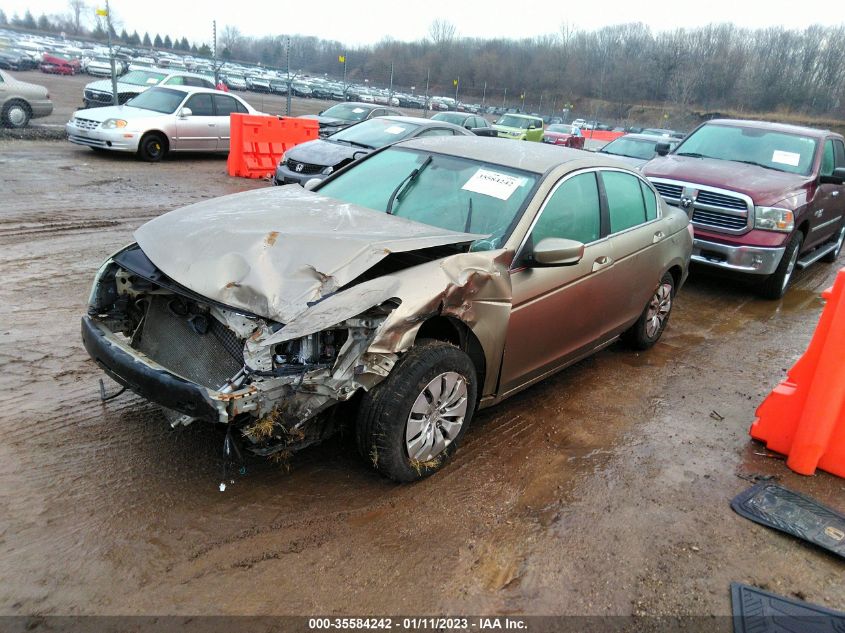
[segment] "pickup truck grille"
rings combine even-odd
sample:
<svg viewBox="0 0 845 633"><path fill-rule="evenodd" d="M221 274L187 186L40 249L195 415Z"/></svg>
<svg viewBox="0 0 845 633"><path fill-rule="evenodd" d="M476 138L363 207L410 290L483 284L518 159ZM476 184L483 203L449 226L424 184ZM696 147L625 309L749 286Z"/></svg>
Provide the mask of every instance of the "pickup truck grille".
<svg viewBox="0 0 845 633"><path fill-rule="evenodd" d="M753 202L747 196L711 187L686 182L657 179L651 182L667 203L674 206L681 206L681 197L692 199L692 205L684 208L691 214L692 225L732 234L740 234L748 231Z"/></svg>
<svg viewBox="0 0 845 633"><path fill-rule="evenodd" d="M726 229L734 231L741 230L745 228L747 224L747 217L734 216L720 213L696 209L693 214L692 221L697 224L720 229Z"/></svg>
<svg viewBox="0 0 845 633"><path fill-rule="evenodd" d="M660 182L656 182L652 183L659 193L669 202L677 201L680 197L684 186Z"/></svg>
<svg viewBox="0 0 845 633"><path fill-rule="evenodd" d="M705 190L700 190L696 200L697 204L703 204L715 207L719 207L743 211L747 211L747 206L744 200L740 198Z"/></svg>

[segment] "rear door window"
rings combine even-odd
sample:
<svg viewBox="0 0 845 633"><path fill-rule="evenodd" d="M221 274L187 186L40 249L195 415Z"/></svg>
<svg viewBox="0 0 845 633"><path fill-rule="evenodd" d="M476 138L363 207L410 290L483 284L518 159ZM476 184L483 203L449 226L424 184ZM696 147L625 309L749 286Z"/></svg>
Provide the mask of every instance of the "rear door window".
<svg viewBox="0 0 845 633"><path fill-rule="evenodd" d="M216 109L217 116L228 116L234 112L246 112L246 109L241 106L239 109L240 103L232 97L224 95L220 95L214 94L213 98Z"/></svg>
<svg viewBox="0 0 845 633"><path fill-rule="evenodd" d="M639 180L636 176L622 172L608 171L603 171L601 175L607 198L610 226L610 233L617 233L646 222L646 212L642 189Z"/></svg>

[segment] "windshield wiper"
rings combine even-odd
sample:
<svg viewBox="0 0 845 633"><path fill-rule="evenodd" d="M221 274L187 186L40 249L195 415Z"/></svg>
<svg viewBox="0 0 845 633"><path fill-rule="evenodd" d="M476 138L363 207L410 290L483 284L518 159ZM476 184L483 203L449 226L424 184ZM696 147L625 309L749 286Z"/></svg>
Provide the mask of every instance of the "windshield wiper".
<svg viewBox="0 0 845 633"><path fill-rule="evenodd" d="M785 171L774 167L749 160L742 160L730 159L734 162L752 165L769 169L777 171Z"/></svg>
<svg viewBox="0 0 845 633"><path fill-rule="evenodd" d="M675 154L679 156L684 156L696 158L709 158L709 157L699 153L691 152L679 152Z"/></svg>
<svg viewBox="0 0 845 633"><path fill-rule="evenodd" d="M373 146L354 141L347 140L343 139L328 139L337 142L341 142L346 143L353 146L368 149L374 149Z"/></svg>
<svg viewBox="0 0 845 633"><path fill-rule="evenodd" d="M407 192L423 170L432 162L433 156L429 155L421 165L409 173L397 186L392 192L387 204L386 213L392 215L394 202L401 202L402 196Z"/></svg>

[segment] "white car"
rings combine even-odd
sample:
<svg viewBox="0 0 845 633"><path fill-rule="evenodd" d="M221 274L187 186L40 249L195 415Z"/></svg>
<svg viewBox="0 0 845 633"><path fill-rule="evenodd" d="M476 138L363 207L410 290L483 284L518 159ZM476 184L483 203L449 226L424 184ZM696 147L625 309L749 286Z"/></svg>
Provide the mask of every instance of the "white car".
<svg viewBox="0 0 845 633"><path fill-rule="evenodd" d="M89 61L85 69L88 74L95 76L111 77L111 63L108 57L95 57ZM118 76L122 75L124 71L124 67L123 62L119 60L115 60L115 71Z"/></svg>
<svg viewBox="0 0 845 633"><path fill-rule="evenodd" d="M239 97L220 91L203 88L183 87L154 87L132 99L124 105L78 110L66 126L69 142L97 149L137 153L141 159L152 162L159 161L170 151L229 152L230 113L261 114Z"/></svg>
<svg viewBox="0 0 845 633"><path fill-rule="evenodd" d="M118 102L122 104L152 87L157 85L168 86L191 86L211 88L216 88L211 78L192 73L180 72L165 69L151 68L134 70L119 78L117 82L118 96ZM110 78L88 83L83 90L83 103L86 108L101 106L109 106L113 104L112 86Z"/></svg>

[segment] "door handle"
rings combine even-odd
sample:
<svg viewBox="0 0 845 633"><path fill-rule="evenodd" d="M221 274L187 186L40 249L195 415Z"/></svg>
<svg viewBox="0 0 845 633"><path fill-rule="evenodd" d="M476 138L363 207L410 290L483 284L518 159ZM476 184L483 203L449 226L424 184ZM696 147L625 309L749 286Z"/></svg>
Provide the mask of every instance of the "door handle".
<svg viewBox="0 0 845 633"><path fill-rule="evenodd" d="M656 243L662 240L665 236L665 235L662 231L658 231L654 233L653 242L654 243Z"/></svg>
<svg viewBox="0 0 845 633"><path fill-rule="evenodd" d="M596 259L592 267L592 272L595 272L609 266L613 263L613 259L608 256L601 256Z"/></svg>

